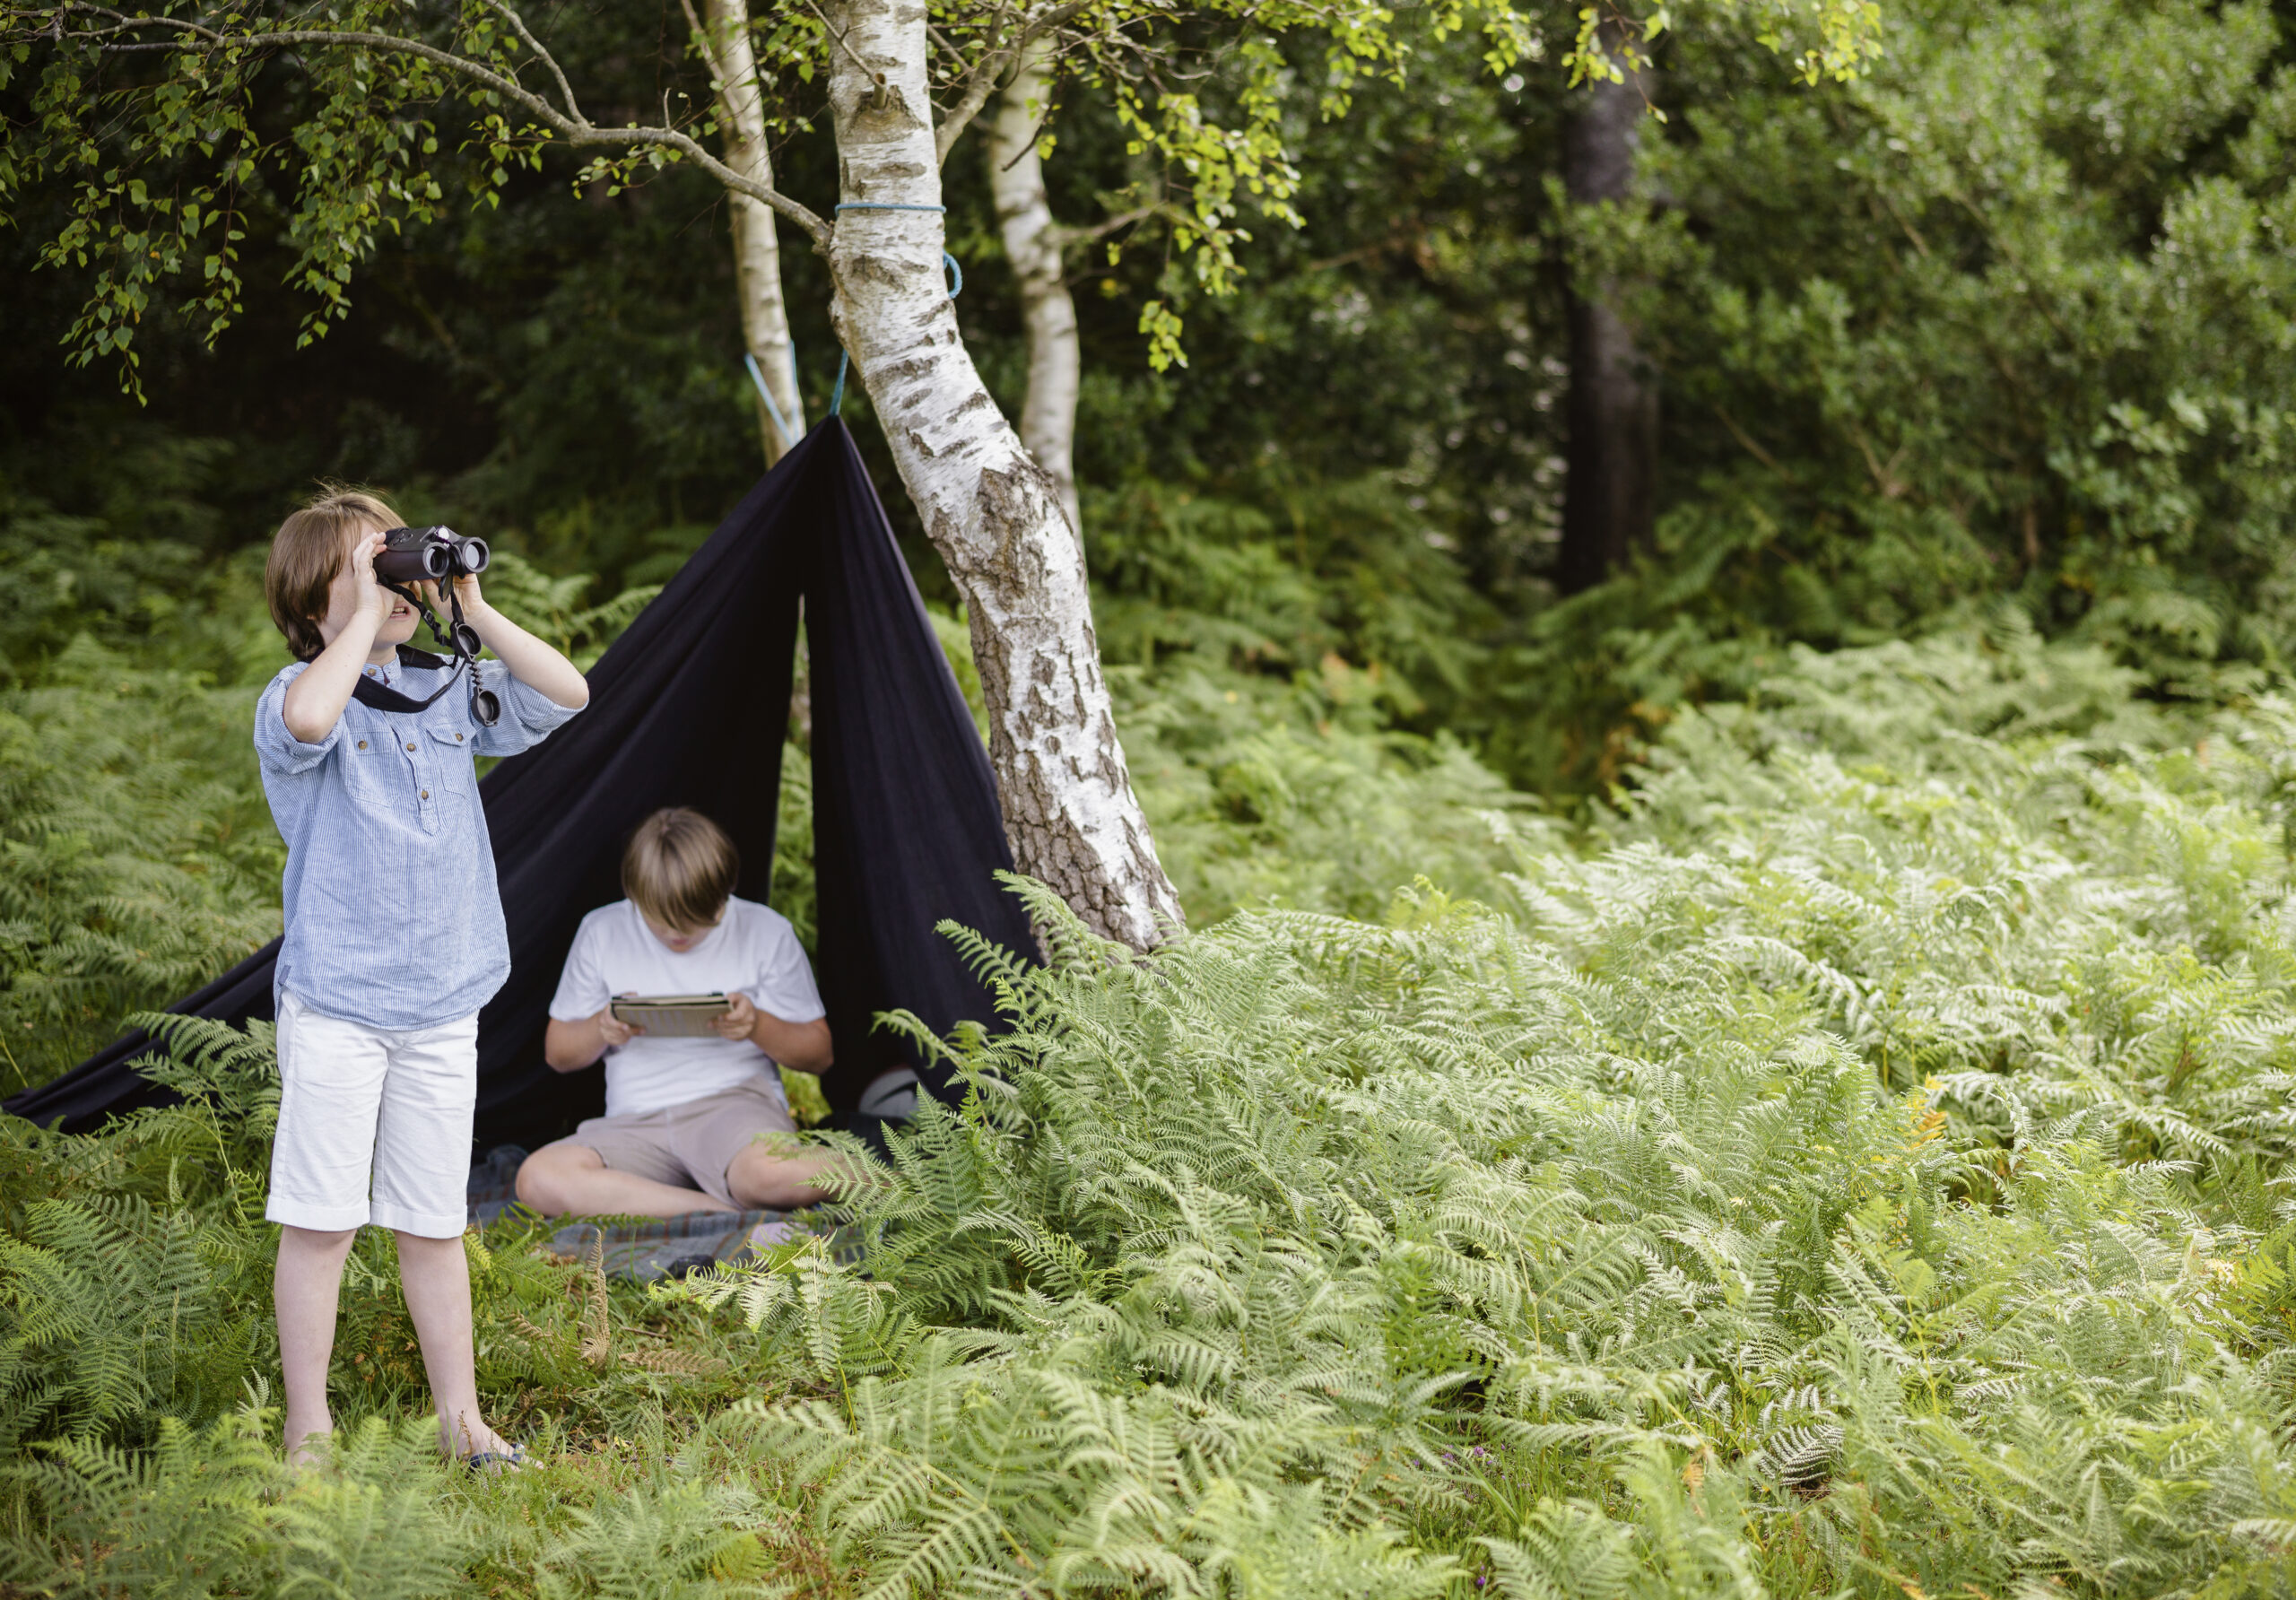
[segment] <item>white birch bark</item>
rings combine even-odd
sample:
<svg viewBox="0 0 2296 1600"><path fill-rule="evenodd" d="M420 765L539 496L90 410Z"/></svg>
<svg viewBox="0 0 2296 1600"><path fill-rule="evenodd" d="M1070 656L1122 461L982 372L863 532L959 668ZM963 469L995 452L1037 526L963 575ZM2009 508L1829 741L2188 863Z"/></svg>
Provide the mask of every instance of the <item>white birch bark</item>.
<svg viewBox="0 0 2296 1600"><path fill-rule="evenodd" d="M767 465L776 462L805 431L779 268L776 221L771 208L752 197L729 188L727 197L744 339L789 431L786 439L761 402L755 408ZM703 0L706 16L698 36L713 78L725 164L735 171L770 188L772 178L762 100L750 35L746 0Z"/></svg>
<svg viewBox="0 0 2296 1600"><path fill-rule="evenodd" d="M926 80L926 11L919 0L838 0L826 13L831 31L829 97L838 138L841 201L849 205L922 206L931 210L847 210L838 216L829 252L837 292L831 312L926 529L964 597L991 729L991 755L1015 865L1053 887L1094 930L1141 949L1181 923L1179 901L1157 859L1147 823L1130 783L1100 661L1082 555L1049 474L1033 461L986 390L962 343L944 275L939 161Z"/></svg>
<svg viewBox="0 0 2296 1600"><path fill-rule="evenodd" d="M1073 450L1081 368L1076 312L1065 281L1059 230L1050 209L1035 141L1048 107L1049 85L1046 64L1048 42L1041 39L1026 48L1015 74L1004 90L986 140L992 191L1003 240L1020 290L1030 355L1027 388L1020 424L1021 439L1034 458L1052 478L1073 529L1082 537L1081 509L1074 474Z"/></svg>

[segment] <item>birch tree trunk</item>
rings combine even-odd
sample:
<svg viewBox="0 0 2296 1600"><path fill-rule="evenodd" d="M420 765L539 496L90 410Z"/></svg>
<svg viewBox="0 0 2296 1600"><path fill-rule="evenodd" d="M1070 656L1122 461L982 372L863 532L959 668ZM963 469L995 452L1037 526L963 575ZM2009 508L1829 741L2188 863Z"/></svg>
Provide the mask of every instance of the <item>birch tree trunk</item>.
<svg viewBox="0 0 2296 1600"><path fill-rule="evenodd" d="M805 430L780 274L775 215L769 205L730 189L727 193L744 341L788 431L786 438L761 401L756 406L767 465L778 461ZM703 0L707 20L700 38L714 82L725 163L736 172L770 187L772 178L762 100L750 35L746 0Z"/></svg>
<svg viewBox="0 0 2296 1600"><path fill-rule="evenodd" d="M1081 509L1074 480L1073 449L1081 367L1075 307L1065 283L1059 231L1052 215L1035 143L1048 106L1049 84L1046 65L1047 45L1042 39L1029 47L986 132L991 187L1004 244L1020 290L1030 355L1028 383L1020 425L1022 442L1053 480L1072 527L1082 539Z"/></svg>
<svg viewBox="0 0 2296 1600"><path fill-rule="evenodd" d="M1016 865L1049 884L1100 934L1143 949L1181 923L1179 901L1156 857L1147 822L1131 787L1100 665L1081 551L1049 474L1031 458L986 390L961 342L944 274L939 159L927 91L926 11L918 0L834 0L826 15L831 33L829 96L839 152L840 201L829 253L836 291L831 313L926 531L963 596L991 729L991 758Z"/></svg>

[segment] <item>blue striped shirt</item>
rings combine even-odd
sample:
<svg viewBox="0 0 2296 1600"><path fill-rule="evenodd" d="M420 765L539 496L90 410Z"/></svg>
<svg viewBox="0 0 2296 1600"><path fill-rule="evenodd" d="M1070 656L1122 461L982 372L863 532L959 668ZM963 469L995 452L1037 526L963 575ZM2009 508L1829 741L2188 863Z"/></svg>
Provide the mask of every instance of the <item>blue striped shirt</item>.
<svg viewBox="0 0 2296 1600"><path fill-rule="evenodd" d="M498 991L509 973L509 951L489 835L478 793L474 757L511 755L534 746L576 713L513 678L500 663L479 664L481 683L500 700L501 717L491 729L476 726L460 685L420 713L385 713L352 700L325 737L309 744L296 739L283 720L285 690L308 664L286 666L263 691L255 714L254 739L266 797L288 851L283 883L285 933L276 969L274 997L291 994L316 1012L384 1030L423 1029L471 1015ZM444 671L396 665L390 686L418 700L439 688Z"/></svg>

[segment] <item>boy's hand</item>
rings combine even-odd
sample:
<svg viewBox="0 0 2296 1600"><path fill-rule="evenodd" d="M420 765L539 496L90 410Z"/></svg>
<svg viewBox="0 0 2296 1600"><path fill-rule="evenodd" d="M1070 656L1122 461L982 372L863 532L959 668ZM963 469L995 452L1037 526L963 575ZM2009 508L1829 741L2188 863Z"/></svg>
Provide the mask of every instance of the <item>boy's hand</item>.
<svg viewBox="0 0 2296 1600"><path fill-rule="evenodd" d="M744 994L735 993L728 996L728 1010L714 1020L713 1025L721 1037L733 1041L748 1040L755 1028L759 1014L754 1005Z"/></svg>
<svg viewBox="0 0 2296 1600"><path fill-rule="evenodd" d="M387 547L385 535L378 532L353 546L351 554L353 578L357 588L360 609L376 618L378 623L387 618L397 597L382 586L375 572L375 559Z"/></svg>
<svg viewBox="0 0 2296 1600"><path fill-rule="evenodd" d="M583 675L557 648L530 634L484 601L476 575L462 575L453 581L465 618L478 632L483 645L492 651L513 677L562 709L578 709L587 703L590 691Z"/></svg>
<svg viewBox="0 0 2296 1600"><path fill-rule="evenodd" d="M611 1048L617 1048L627 1044L634 1035L643 1033L643 1028L625 1023L615 1016L611 1003L593 1019L604 1044Z"/></svg>

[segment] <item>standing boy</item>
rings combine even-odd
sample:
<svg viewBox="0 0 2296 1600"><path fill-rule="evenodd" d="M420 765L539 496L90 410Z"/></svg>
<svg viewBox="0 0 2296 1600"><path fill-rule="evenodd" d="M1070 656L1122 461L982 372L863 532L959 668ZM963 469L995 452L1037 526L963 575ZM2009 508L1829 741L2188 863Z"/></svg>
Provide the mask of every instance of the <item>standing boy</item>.
<svg viewBox="0 0 2296 1600"><path fill-rule="evenodd" d="M529 1157L516 1178L519 1198L544 1213L674 1215L694 1212L805 1206L828 1197L831 1187L818 1182L832 1158L778 1150L766 1135L796 1133L776 1065L817 1074L831 1063L831 1039L810 967L788 921L764 905L732 895L741 865L735 844L708 816L686 807L657 811L633 831L622 865L626 900L591 911L577 931L551 1011L544 1053L552 1069L573 1073L605 1059L606 1114ZM648 1037L613 1015L614 995L724 994L730 1003L709 1037Z"/></svg>
<svg viewBox="0 0 2296 1600"><path fill-rule="evenodd" d="M459 684L417 711L379 709L353 697L362 676L415 701L447 685L448 671L400 657L419 620L413 605L378 584L373 564L397 515L370 495L331 491L286 518L274 538L265 578L271 614L297 657L262 692L253 730L267 799L288 850L283 885L285 931L276 966L277 1046L283 1087L265 1216L283 1227L274 1283L286 1393L286 1447L291 1462L306 1462L333 1428L326 1394L343 1267L360 1225L394 1229L404 1291L438 1410L441 1450L483 1467L515 1465L519 1455L482 1420L475 1387L467 1265L462 1240L475 1089L477 1013L508 977L508 943L473 757L511 754L535 745L587 702L587 684L570 661L486 605L474 576L455 579L465 618L500 660L479 664L479 682L500 700L500 722L479 726Z"/></svg>

